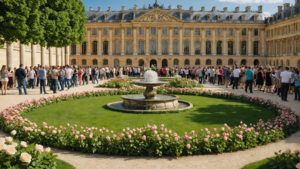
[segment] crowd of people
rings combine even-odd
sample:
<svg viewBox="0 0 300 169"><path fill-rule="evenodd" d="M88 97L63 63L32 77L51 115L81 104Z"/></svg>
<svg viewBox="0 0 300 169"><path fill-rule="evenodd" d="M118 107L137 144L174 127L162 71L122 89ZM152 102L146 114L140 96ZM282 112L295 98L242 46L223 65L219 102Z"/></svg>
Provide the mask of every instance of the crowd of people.
<svg viewBox="0 0 300 169"><path fill-rule="evenodd" d="M27 89L34 88L39 86L41 95L43 92L47 94L45 87L48 85L54 94L58 90L62 91L66 88L68 91L71 87L75 87L87 84L90 82L98 84L99 80L107 80L111 78L116 78L120 73L132 77L141 77L147 69L151 69L157 71L158 75L162 77L172 77L175 75L179 75L184 78L188 78L196 80L200 83L209 83L215 85L217 80L217 85L224 85L227 89L230 85L234 89L238 89L239 87L247 92L249 88L251 94L253 91L253 87L257 87L257 90L268 93L275 93L282 98L283 101L287 101L288 93L292 94L295 93L295 100L300 100L300 80L299 69L294 67L272 66L261 67L259 66L219 66L178 68L164 67L157 68L151 65L151 68L143 67L103 67L81 66L77 67L76 65L72 66L43 66L39 65L34 67L24 67L22 63L18 69L14 68L14 70L3 65L1 69L1 90L3 95L6 95L8 88L17 87L21 96L22 92L22 88L23 86L24 93L27 94Z"/></svg>

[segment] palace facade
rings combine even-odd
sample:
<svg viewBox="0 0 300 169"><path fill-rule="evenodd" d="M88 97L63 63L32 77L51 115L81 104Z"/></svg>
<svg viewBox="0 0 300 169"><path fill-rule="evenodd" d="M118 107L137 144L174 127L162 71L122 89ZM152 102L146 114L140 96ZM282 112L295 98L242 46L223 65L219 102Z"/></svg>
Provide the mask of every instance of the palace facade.
<svg viewBox="0 0 300 169"><path fill-rule="evenodd" d="M149 66L155 63L158 67L165 66L173 67L231 65L235 63L239 65L268 65L275 66L279 65L300 67L300 0L295 0L295 4L291 6L288 2L282 6L278 6L278 12L269 17L265 17L263 13L263 7L259 6L257 10L253 11L249 5L245 11L240 11L240 7L236 7L234 11L229 11L226 6L221 12L214 7L210 10L206 10L203 6L200 11L194 11L192 6L188 10L184 10L180 4L175 10L170 6L166 8L155 3L152 6L139 8L135 5L132 9L126 10L124 6L120 11L113 11L110 7L107 11L103 11L100 7L96 11L91 8L85 13L87 17L86 28L86 37L83 43L64 48L53 48L47 49L34 45L27 46L17 43L12 44L0 50L0 63L15 67L20 63L25 63L25 65L34 65L38 64L47 65L60 65L69 64L87 66ZM9 57L9 53L13 52L13 57Z"/></svg>

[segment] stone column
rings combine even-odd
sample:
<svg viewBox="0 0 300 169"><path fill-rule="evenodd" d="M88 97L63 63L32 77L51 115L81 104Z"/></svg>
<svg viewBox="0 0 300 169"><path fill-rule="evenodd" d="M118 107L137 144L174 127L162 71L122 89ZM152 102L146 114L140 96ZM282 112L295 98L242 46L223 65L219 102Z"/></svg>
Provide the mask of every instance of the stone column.
<svg viewBox="0 0 300 169"><path fill-rule="evenodd" d="M206 48L205 33L205 28L202 28L201 31L201 55L205 56L206 54Z"/></svg>
<svg viewBox="0 0 300 169"><path fill-rule="evenodd" d="M261 29L261 36L260 34L261 38L261 45L258 46L261 47L260 53L261 51L260 56L265 56L265 34L264 29Z"/></svg>
<svg viewBox="0 0 300 169"><path fill-rule="evenodd" d="M20 43L20 62L21 64L25 64L25 45Z"/></svg>
<svg viewBox="0 0 300 169"><path fill-rule="evenodd" d="M181 26L179 29L179 55L183 55L183 29Z"/></svg>
<svg viewBox="0 0 300 169"><path fill-rule="evenodd" d="M227 28L223 28L223 33L222 31L223 35L222 33L223 37L222 48L222 54L226 56L227 54L228 56L228 44L226 39L227 35Z"/></svg>
<svg viewBox="0 0 300 169"><path fill-rule="evenodd" d="M102 38L101 40L102 32L102 28L98 28L98 52L97 50L98 55L102 55Z"/></svg>
<svg viewBox="0 0 300 169"><path fill-rule="evenodd" d="M49 50L49 66L53 66L53 47L50 47Z"/></svg>
<svg viewBox="0 0 300 169"><path fill-rule="evenodd" d="M59 48L56 48L56 66L59 66L60 64L60 52Z"/></svg>
<svg viewBox="0 0 300 169"><path fill-rule="evenodd" d="M253 43L251 33L252 35L252 31L253 29L252 28L248 28L248 41L247 39L248 47L247 52L248 56L253 56L253 52L252 43Z"/></svg>
<svg viewBox="0 0 300 169"><path fill-rule="evenodd" d="M13 57L13 43L9 44L7 44L7 68L10 67L13 69L14 68Z"/></svg>
<svg viewBox="0 0 300 169"><path fill-rule="evenodd" d="M87 55L91 55L91 45L92 47L91 42L91 38L90 40L91 32L91 28L88 28L87 31L87 38L88 36L86 44L87 50L86 56Z"/></svg>
<svg viewBox="0 0 300 169"><path fill-rule="evenodd" d="M236 28L235 31L236 29L236 34L235 32L236 38L236 56L240 56L240 48L241 50L240 43L240 38L239 40L240 32L240 28Z"/></svg>
<svg viewBox="0 0 300 169"><path fill-rule="evenodd" d="M161 38L162 34L161 30L162 32L161 27L156 28L158 29L158 44L157 42L158 48L157 47L158 51L157 55L162 55L162 45Z"/></svg>
<svg viewBox="0 0 300 169"><path fill-rule="evenodd" d="M149 29L151 28L147 27L146 28L146 44L145 42L146 55L150 55L150 48L149 35Z"/></svg>
<svg viewBox="0 0 300 169"><path fill-rule="evenodd" d="M194 28L190 28L191 32L190 30L190 53L191 55L195 55L195 51L194 44L195 44L194 39L194 35L195 37L194 32Z"/></svg>
<svg viewBox="0 0 300 169"><path fill-rule="evenodd" d="M109 28L109 52L108 50L109 55L113 55L112 46L113 43L111 42L113 41L112 38L112 34L113 28Z"/></svg>
<svg viewBox="0 0 300 169"><path fill-rule="evenodd" d="M125 27L122 27L121 30L121 39L122 37L121 42L121 55L125 55Z"/></svg>
<svg viewBox="0 0 300 169"><path fill-rule="evenodd" d="M41 47L41 66L45 66L45 47Z"/></svg>
<svg viewBox="0 0 300 169"><path fill-rule="evenodd" d="M284 41L280 40L280 52L279 53L281 57L283 53L283 42Z"/></svg>
<svg viewBox="0 0 300 169"><path fill-rule="evenodd" d="M296 45L295 40L293 36L292 38L290 46L291 44L291 50L290 51L292 56L293 56L295 52L294 51L294 45L295 43Z"/></svg>
<svg viewBox="0 0 300 169"><path fill-rule="evenodd" d="M171 27L167 28L169 29L169 51L168 49L169 55L173 55L173 42L172 38L173 34L173 28Z"/></svg>
<svg viewBox="0 0 300 169"><path fill-rule="evenodd" d="M61 49L61 65L65 65L64 60L65 62L65 50L63 46Z"/></svg>
<svg viewBox="0 0 300 169"><path fill-rule="evenodd" d="M68 46L66 47L65 58L65 65L69 65L70 63L70 46Z"/></svg>
<svg viewBox="0 0 300 169"><path fill-rule="evenodd" d="M36 66L36 45L32 44L31 45L31 66Z"/></svg>
<svg viewBox="0 0 300 169"><path fill-rule="evenodd" d="M212 40L213 38L212 43L212 55L216 55L216 28L212 28L211 31L212 29Z"/></svg>
<svg viewBox="0 0 300 169"><path fill-rule="evenodd" d="M82 44L76 44L76 55L81 55L81 51L82 53L81 48Z"/></svg>
<svg viewBox="0 0 300 169"><path fill-rule="evenodd" d="M138 49L137 44L137 27L133 27L133 55L137 55L137 47Z"/></svg>

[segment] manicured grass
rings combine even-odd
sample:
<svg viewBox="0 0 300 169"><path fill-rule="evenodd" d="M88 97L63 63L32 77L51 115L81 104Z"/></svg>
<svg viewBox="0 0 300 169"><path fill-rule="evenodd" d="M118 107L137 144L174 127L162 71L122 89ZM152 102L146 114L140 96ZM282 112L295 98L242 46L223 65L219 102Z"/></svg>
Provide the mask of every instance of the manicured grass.
<svg viewBox="0 0 300 169"><path fill-rule="evenodd" d="M273 159L276 157L271 157L273 158L268 158L263 160L252 163L249 164L243 167L242 169L269 169L270 167L269 163L269 159Z"/></svg>
<svg viewBox="0 0 300 169"><path fill-rule="evenodd" d="M49 105L45 107L36 109L24 116L39 125L43 122L47 122L49 126L53 125L58 128L61 125L66 126L67 122L71 125L77 124L78 126L89 127L104 127L110 130L114 130L116 133L121 132L122 129L128 127L132 128L141 127L149 123L151 125L155 124L159 127L162 123L168 128L181 135L192 130L198 131L205 128L220 128L226 123L230 126L238 126L241 120L247 124L256 123L260 119L267 120L275 117L275 114L265 108L245 103L242 103L231 100L197 96L179 95L179 100L189 101L195 106L191 109L178 112L180 113L166 114L138 114L124 113L110 110L106 108L106 104L123 100L118 96L108 96L88 98L62 102L57 104Z"/></svg>
<svg viewBox="0 0 300 169"><path fill-rule="evenodd" d="M75 167L68 163L64 161L57 159L55 160L57 165L57 169L75 169Z"/></svg>

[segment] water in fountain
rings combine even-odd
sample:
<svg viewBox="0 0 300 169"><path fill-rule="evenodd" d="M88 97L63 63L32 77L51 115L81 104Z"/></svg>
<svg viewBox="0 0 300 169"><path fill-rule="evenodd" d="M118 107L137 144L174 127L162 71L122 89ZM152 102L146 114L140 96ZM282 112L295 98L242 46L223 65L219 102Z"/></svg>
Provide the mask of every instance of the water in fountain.
<svg viewBox="0 0 300 169"><path fill-rule="evenodd" d="M156 72L152 70L149 70L145 72L144 75L144 80L141 81L145 82L150 82L148 83L158 82L158 76Z"/></svg>

